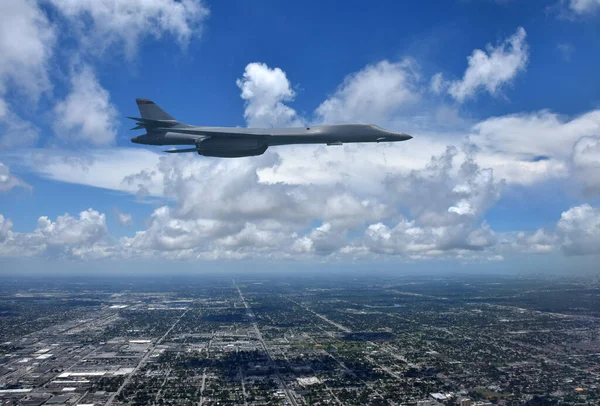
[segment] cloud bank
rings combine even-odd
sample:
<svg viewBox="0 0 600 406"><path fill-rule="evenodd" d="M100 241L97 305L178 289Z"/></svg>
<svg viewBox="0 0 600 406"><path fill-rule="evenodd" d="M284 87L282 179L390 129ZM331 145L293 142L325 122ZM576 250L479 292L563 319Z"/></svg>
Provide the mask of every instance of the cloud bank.
<svg viewBox="0 0 600 406"><path fill-rule="evenodd" d="M92 49L105 52L111 49L132 59L147 38L170 38L182 49L200 33L209 12L203 2L166 0L136 1L49 0L58 17L51 22L35 1L0 4L0 15L12 22L0 29L0 52L7 56L0 63L0 124L3 128L0 145L33 144L38 140L38 127L19 117L4 96L17 87L33 103L52 92L52 71L48 66L54 55L57 38L71 38L78 57L68 63L66 94L50 104L56 143L85 144L103 148L75 152L59 149L31 150L9 162L50 179L120 191L157 204L144 227L114 239L106 224L106 215L93 208L52 218L41 216L32 232L16 232L8 216L0 215L0 255L79 259L124 258L213 259L261 258L266 259L350 260L392 257L410 261L432 258L468 260L500 260L513 253L547 253L559 250L570 256L598 254L600 243L600 210L592 205L575 205L565 210L553 226L529 232L497 232L486 220L486 214L502 197L507 188L532 186L549 181L560 182L572 177L585 196L597 196L600 190L599 165L600 110L592 110L571 118L546 110L469 120L461 116L459 105L484 93L498 97L525 71L530 57L525 29L521 28L498 44L472 50L462 77L449 81L440 72L430 78L413 58L377 61L347 75L305 118L292 107L298 88L281 68L258 62L249 63L236 82L244 105L244 117L249 127L301 126L307 124L350 122L376 123L403 132L408 124L415 137L409 144L281 147L256 158L227 160L186 156L163 156L146 150L106 148L115 142L118 114L93 67ZM0 192L28 186L0 163ZM133 215L114 210L117 223L130 227ZM575 11L592 7L585 2L572 2Z"/></svg>

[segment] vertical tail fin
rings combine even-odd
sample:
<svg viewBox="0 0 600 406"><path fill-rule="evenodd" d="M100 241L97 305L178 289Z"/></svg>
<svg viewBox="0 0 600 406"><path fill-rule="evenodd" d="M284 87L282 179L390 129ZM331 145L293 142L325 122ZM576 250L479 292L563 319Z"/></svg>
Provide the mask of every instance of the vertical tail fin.
<svg viewBox="0 0 600 406"><path fill-rule="evenodd" d="M151 100L142 98L136 98L136 102L142 118L152 120L176 120L163 110Z"/></svg>

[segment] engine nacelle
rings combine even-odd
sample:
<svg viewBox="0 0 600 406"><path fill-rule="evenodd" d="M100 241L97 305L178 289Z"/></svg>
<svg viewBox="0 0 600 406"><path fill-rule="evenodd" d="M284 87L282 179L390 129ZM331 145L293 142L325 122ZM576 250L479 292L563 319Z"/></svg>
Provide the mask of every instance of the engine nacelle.
<svg viewBox="0 0 600 406"><path fill-rule="evenodd" d="M199 155L218 157L241 157L262 155L268 148L267 142L263 139L246 137L242 138L222 137L215 137L202 140L196 144Z"/></svg>

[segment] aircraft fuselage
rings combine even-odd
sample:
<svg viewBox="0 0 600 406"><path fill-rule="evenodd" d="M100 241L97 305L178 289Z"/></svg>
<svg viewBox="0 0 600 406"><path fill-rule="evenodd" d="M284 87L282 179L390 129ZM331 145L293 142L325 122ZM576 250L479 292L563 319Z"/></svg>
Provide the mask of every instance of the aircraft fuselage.
<svg viewBox="0 0 600 406"><path fill-rule="evenodd" d="M236 157L260 155L264 153L268 147L295 144L316 144L339 145L346 143L364 143L393 142L409 140L413 137L404 133L392 132L371 124L351 124L323 125L288 128L255 128L192 126L178 122L162 110L152 102L146 99L137 99L142 118L131 118L138 121L138 126L133 129L145 128L147 133L130 139L133 143L151 145L193 145L193 148L179 149L165 151L174 153L187 152L197 152L201 155L223 157Z"/></svg>

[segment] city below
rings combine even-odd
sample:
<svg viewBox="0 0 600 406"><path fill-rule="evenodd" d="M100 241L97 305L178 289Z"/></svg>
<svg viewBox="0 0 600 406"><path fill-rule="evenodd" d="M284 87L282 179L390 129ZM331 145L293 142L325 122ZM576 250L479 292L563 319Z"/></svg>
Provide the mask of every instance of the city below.
<svg viewBox="0 0 600 406"><path fill-rule="evenodd" d="M600 405L600 280L591 278L544 276L456 276L384 274L255 274L243 272L223 275L118 277L3 277L0 281L0 405L381 405Z"/></svg>

